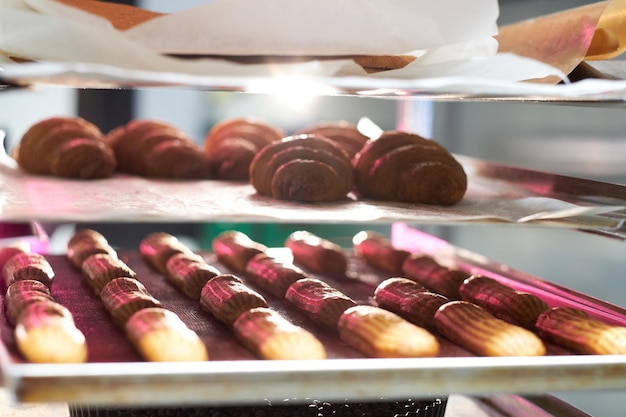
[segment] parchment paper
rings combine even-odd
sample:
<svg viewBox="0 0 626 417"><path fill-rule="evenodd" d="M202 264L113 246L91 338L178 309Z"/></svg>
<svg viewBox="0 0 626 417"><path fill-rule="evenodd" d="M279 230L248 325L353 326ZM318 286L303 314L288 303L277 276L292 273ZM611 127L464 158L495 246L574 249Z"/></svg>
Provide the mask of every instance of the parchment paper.
<svg viewBox="0 0 626 417"><path fill-rule="evenodd" d="M476 222L539 223L567 227L611 229L620 225L620 220L598 215L624 209L626 206L585 206L536 195L515 186L511 183L476 176L468 167L469 185L465 198L457 205L445 207L365 200L359 201L352 197L340 202L321 204L309 204L285 201L259 196L250 184L213 180L195 181L176 181L148 179L127 175L118 175L109 179L86 181L27 175L5 162L0 166L0 214L5 221L24 221L33 220L48 221L175 222L268 221L282 223L318 222L326 223L385 222L401 221L423 223Z"/></svg>
<svg viewBox="0 0 626 417"><path fill-rule="evenodd" d="M493 38L497 31L496 21L498 9L496 0L458 0L443 3L433 0L387 2L380 0L310 0L295 2L287 0L257 0L241 5L245 0L211 2L194 9L168 15L145 17L143 10L138 23L128 24L128 8L123 9L123 23L115 21L109 9L99 15L52 0L6 0L0 4L0 54L19 59L18 69L3 63L5 71L19 72L23 61L105 65L112 72L131 70L149 71L162 76L172 74L211 77L274 77L295 74L304 77L368 76L368 71L349 57L378 56L415 58L406 68L406 75L399 68L392 77L436 77L443 72L447 76L465 76L463 63L470 63L481 76L514 81L547 76L565 77L557 69L541 63L508 55L508 69L517 68L513 73L502 68L502 59L492 62L497 53L497 44ZM242 63L222 58L233 54L258 57L302 56L308 60ZM200 55L198 59L178 58L182 55ZM82 4L96 5L100 2L89 1ZM257 8L275 13L258 13ZM295 18L294 14L304 14L305 18ZM177 56L164 56L163 51Z"/></svg>

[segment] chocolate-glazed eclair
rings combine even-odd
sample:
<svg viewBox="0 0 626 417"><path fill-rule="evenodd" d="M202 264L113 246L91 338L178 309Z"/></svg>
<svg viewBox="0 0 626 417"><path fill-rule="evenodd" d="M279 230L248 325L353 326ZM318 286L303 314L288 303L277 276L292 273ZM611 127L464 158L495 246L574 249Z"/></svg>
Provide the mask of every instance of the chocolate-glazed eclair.
<svg viewBox="0 0 626 417"><path fill-rule="evenodd" d="M245 312L238 317L233 324L233 330L237 338L249 349L262 359L277 360L296 360L325 359L327 354L321 342L311 333L299 326L295 325L273 310L265 307L258 307Z"/></svg>
<svg viewBox="0 0 626 417"><path fill-rule="evenodd" d="M258 307L268 307L267 302L263 296L245 285L239 278L231 274L222 274L216 276L207 282L202 290L200 301L201 307L212 314L218 319L228 325L231 326L240 315L249 310Z"/></svg>
<svg viewBox="0 0 626 417"><path fill-rule="evenodd" d="M440 334L460 346L476 354L484 356L540 356L545 354L546 350L541 340L533 333L525 328L508 323L495 317L479 306L465 301L452 301L441 306L435 315L436 326Z"/></svg>
<svg viewBox="0 0 626 417"><path fill-rule="evenodd" d="M255 285L278 298L283 298L289 286L298 280L307 277L307 274L299 268L291 263L279 260L264 253L260 253L255 256L247 263L246 270L246 278Z"/></svg>
<svg viewBox="0 0 626 417"><path fill-rule="evenodd" d="M425 254L414 253L405 259L402 268L403 276L411 279L421 284L433 292L441 294L453 300L460 299L459 288L466 278L472 275L459 269L446 267L440 264L433 258Z"/></svg>
<svg viewBox="0 0 626 417"><path fill-rule="evenodd" d="M104 286L100 294L102 302L116 324L123 327L132 314L141 309L151 307L160 307L160 302L150 294L142 283L135 279L122 277L111 280Z"/></svg>
<svg viewBox="0 0 626 417"><path fill-rule="evenodd" d="M353 245L356 256L363 259L367 264L379 270L392 274L399 274L402 270L402 265L405 259L411 254L407 251L395 248L389 239L379 233L371 231L362 231L353 236Z"/></svg>
<svg viewBox="0 0 626 417"><path fill-rule="evenodd" d="M304 312L316 323L328 330L337 331L337 324L340 317L347 309L356 305L355 301L340 291L320 280L311 278L305 278L297 281L290 286L285 295L285 299L300 310Z"/></svg>
<svg viewBox="0 0 626 417"><path fill-rule="evenodd" d="M143 258L152 268L161 273L166 273L166 264L170 257L177 253L193 254L193 251L176 237L170 234L163 232L155 232L146 236L140 243L139 251Z"/></svg>
<svg viewBox="0 0 626 417"><path fill-rule="evenodd" d="M86 258L83 262L82 267L82 271L87 283L94 291L96 295L100 295L101 290L110 280L122 277L135 278L136 274L125 262L115 256L103 253L97 253Z"/></svg>
<svg viewBox="0 0 626 417"><path fill-rule="evenodd" d="M9 324L14 326L18 321L20 316L26 307L32 303L44 301L56 301L51 294L49 287L37 280L21 280L16 281L7 288L4 299L5 311Z"/></svg>
<svg viewBox="0 0 626 417"><path fill-rule="evenodd" d="M138 310L126 322L125 329L127 337L145 360L152 362L172 362L205 361L209 359L207 348L197 334L192 330L172 311L157 307L151 307Z"/></svg>
<svg viewBox="0 0 626 417"><path fill-rule="evenodd" d="M294 263L312 272L323 274L338 275L345 275L348 264L347 254L340 246L326 239L321 238L307 231L296 231L289 235L285 242L285 246L292 251L294 259Z"/></svg>
<svg viewBox="0 0 626 417"><path fill-rule="evenodd" d="M51 288L55 274L50 264L44 256L37 253L24 253L17 253L6 261L3 268L3 275L5 282L5 288L8 288L14 282L22 280L36 280L41 282Z"/></svg>
<svg viewBox="0 0 626 417"><path fill-rule="evenodd" d="M450 301L447 297L429 291L420 284L412 280L400 277L394 277L383 281L376 289L374 293L374 300L378 306L393 312L399 315L412 323L432 331L436 330L434 316L438 309L444 304Z"/></svg>
<svg viewBox="0 0 626 417"><path fill-rule="evenodd" d="M496 317L513 324L521 326L534 331L536 321L540 314L548 310L549 308L548 304L535 295L525 292L517 291L499 282L494 279L482 276L472 276L464 281L460 288L460 293L463 300L472 302L484 308Z"/></svg>
<svg viewBox="0 0 626 417"><path fill-rule="evenodd" d="M267 252L267 247L259 242L254 241L244 233L236 230L230 230L221 233L212 240L212 247L219 261L235 272L240 273L245 273L248 261L258 254Z"/></svg>
<svg viewBox="0 0 626 417"><path fill-rule="evenodd" d="M213 266L208 264L200 255L185 253L178 253L171 256L166 263L166 277L171 284L188 297L199 301L201 295L202 289L207 282L220 273L218 269Z"/></svg>

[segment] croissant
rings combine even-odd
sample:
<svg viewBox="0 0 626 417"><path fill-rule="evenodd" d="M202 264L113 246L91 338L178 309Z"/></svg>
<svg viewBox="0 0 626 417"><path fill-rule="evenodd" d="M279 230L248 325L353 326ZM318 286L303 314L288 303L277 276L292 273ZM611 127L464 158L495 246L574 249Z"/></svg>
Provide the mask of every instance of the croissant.
<svg viewBox="0 0 626 417"><path fill-rule="evenodd" d="M252 159L262 148L271 143L281 139L286 135L281 131L260 120L249 118L233 118L224 120L214 125L205 138L204 147L204 153L208 156L213 177L217 179L244 181L249 180L249 169Z"/></svg>
<svg viewBox="0 0 626 417"><path fill-rule="evenodd" d="M377 139L368 142L353 160L355 188L358 197L414 203L449 205L457 203L464 197L467 187L467 177L461 164L443 147L436 142L411 133L389 131L384 133Z"/></svg>
<svg viewBox="0 0 626 417"><path fill-rule="evenodd" d="M290 136L266 146L254 158L250 167L250 182L260 195L273 197L278 199L308 202L328 202L344 199L353 188L353 176L350 157L329 139L313 135Z"/></svg>
<svg viewBox="0 0 626 417"><path fill-rule="evenodd" d="M109 177L114 173L116 166L116 159L114 153L105 142L103 135L98 127L84 119L77 117L52 117L37 122L26 131L14 153L15 158L18 164L24 171L34 174L83 179L93 179Z"/></svg>
<svg viewBox="0 0 626 417"><path fill-rule="evenodd" d="M164 122L153 120L134 120L111 131L107 136L107 142L114 150L118 163L118 171L148 177L180 179L207 179L211 177L208 158L203 154L202 150L192 139L179 129Z"/></svg>
<svg viewBox="0 0 626 417"><path fill-rule="evenodd" d="M369 138L361 133L355 125L347 121L343 120L334 122L321 122L309 127L300 130L295 134L313 134L325 137L332 140L348 153L351 158L357 154L369 139Z"/></svg>

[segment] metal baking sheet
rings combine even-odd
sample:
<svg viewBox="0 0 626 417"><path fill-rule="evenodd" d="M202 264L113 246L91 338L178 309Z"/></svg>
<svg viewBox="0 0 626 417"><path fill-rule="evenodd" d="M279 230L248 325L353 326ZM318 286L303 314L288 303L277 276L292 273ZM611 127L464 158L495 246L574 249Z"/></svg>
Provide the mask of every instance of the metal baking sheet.
<svg viewBox="0 0 626 417"><path fill-rule="evenodd" d="M408 98L449 101L461 99L467 101L528 102L561 103L594 105L624 106L626 99L626 81L622 79L587 79L570 83L556 84L529 83L477 77L452 76L433 78L393 78L383 76L313 76L283 77L262 75L256 76L202 76L180 73L135 70L99 64L64 62L43 62L7 66L0 74L0 83L9 86L37 87L58 86L77 88L145 88L166 87L189 88L206 91L227 91L269 94L289 88L315 95L346 95L387 98Z"/></svg>
<svg viewBox="0 0 626 417"><path fill-rule="evenodd" d="M73 312L78 326L86 335L90 352L89 362L84 364L24 364L16 350L11 329L3 319L0 326L3 344L0 349L0 363L5 386L14 400L22 402L61 402L98 405L220 404L262 404L287 400L298 401L312 398L333 401L367 401L429 397L449 394L538 393L567 390L626 389L626 356L573 355L556 346L548 346L549 355L541 357L477 357L443 339L440 356L435 358L395 359L369 359L341 342L336 336L321 331L283 301L267 296L271 306L318 336L326 346L329 359L316 361L269 361L257 359L236 341L229 330L200 309L198 303L180 296L161 276L149 270L136 250L120 250L120 255L137 271L139 279L167 307L177 312L207 343L211 360L198 363L144 363L121 333L111 322L98 299L94 296L62 255L48 256L58 275L54 290L57 299ZM363 303L367 303L376 284L385 277L352 259L348 278L320 277ZM548 301L552 304L565 302L580 306L593 313L607 307L602 303L568 290L567 294L556 291ZM539 293L549 292L549 284L537 279L523 281L512 275L507 278ZM616 322L626 323L626 311L612 306L609 316ZM203 253L208 261L225 270L209 253ZM426 247L433 242L425 239L416 239Z"/></svg>

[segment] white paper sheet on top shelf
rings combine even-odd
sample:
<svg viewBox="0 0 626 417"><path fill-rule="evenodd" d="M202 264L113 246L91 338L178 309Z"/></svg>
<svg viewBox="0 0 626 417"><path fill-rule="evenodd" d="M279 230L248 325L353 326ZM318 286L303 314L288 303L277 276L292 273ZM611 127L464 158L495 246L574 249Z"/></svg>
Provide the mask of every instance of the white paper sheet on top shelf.
<svg viewBox="0 0 626 417"><path fill-rule="evenodd" d="M197 8L154 19L125 32L116 30L107 20L50 0L6 0L0 3L0 54L29 59L43 64L41 70L50 70L53 62L55 72L33 78L31 69L19 64L12 65L2 64L1 76L9 81L67 83L70 75L77 86L98 86L114 77L125 87L133 79L134 85L165 84L182 85L219 87L217 77L275 78L290 75L302 77L361 78L359 84L368 84L371 76L349 58L290 63L243 64L217 59L181 59L160 55L161 50L176 53L218 53L238 52L245 55L282 54L314 55L409 54L421 56L407 68L390 72L385 78L416 79L466 76L509 81L515 81L552 76L564 77L557 69L538 62L511 55L496 57L497 46L492 36L496 34L497 2L493 0L455 0L453 4L431 0L389 2L380 0L322 0L295 2L288 0L256 0L249 3L255 7L277 8L276 14L263 14L263 20L253 13L245 14L238 6L243 0L210 2ZM288 18L294 4L307 10L307 18L298 20ZM214 14L214 8L227 15L234 13L240 21L235 25L231 19ZM328 7L333 9L333 21L327 17ZM226 31L234 31L238 36L225 36ZM236 80L239 88L246 81Z"/></svg>
<svg viewBox="0 0 626 417"><path fill-rule="evenodd" d="M252 185L223 181L177 181L155 180L120 175L109 179L86 181L27 175L3 163L0 167L0 215L4 221L23 221L36 220L60 222L66 221L163 222L265 221L278 222L343 222L398 221L426 223L493 221L515 223L524 222L535 223L545 221L556 226L608 229L616 227L620 221L597 215L626 208L620 206L584 207L553 199L529 195L509 185L470 176L468 192L462 202L452 207L441 207L353 200L324 204L310 204L282 201L257 195Z"/></svg>

